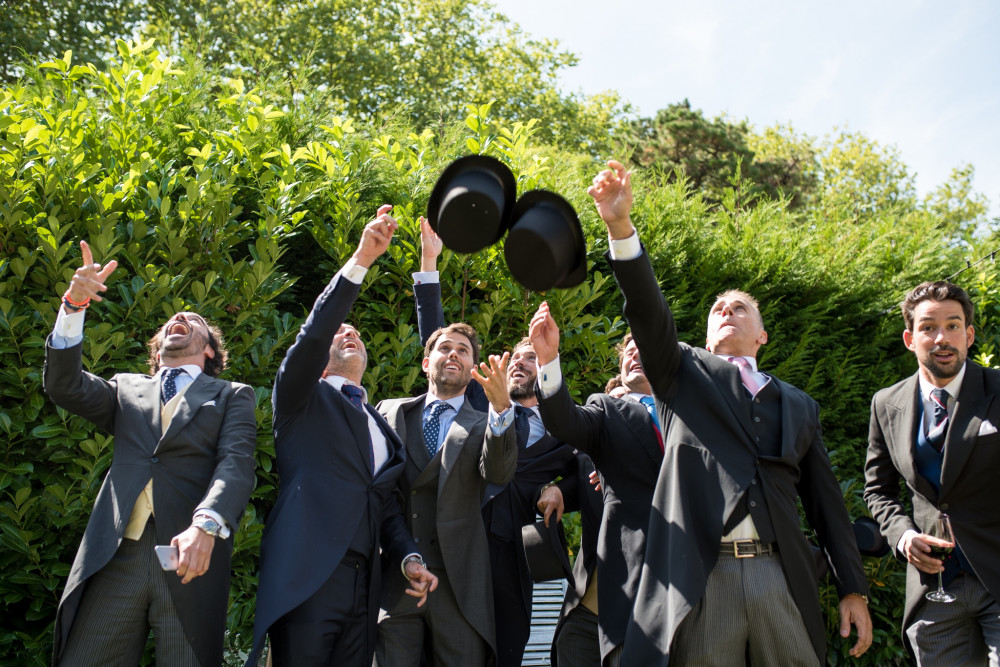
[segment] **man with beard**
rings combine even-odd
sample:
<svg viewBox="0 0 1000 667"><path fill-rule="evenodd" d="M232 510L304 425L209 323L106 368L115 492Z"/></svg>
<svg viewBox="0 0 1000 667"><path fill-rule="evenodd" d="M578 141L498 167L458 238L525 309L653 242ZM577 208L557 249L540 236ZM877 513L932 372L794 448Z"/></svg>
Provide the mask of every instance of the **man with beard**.
<svg viewBox="0 0 1000 667"><path fill-rule="evenodd" d="M398 223L388 214L392 207L384 204L363 231L357 250L319 296L277 372L273 394L275 450L280 481L278 499L267 520L262 543L253 650L246 665L254 665L269 633L274 667L333 666L369 667L373 657L380 585L406 591L414 605L422 605L437 579L423 567L416 544L407 531L395 487L404 467L403 444L382 417L370 405L361 383L367 364L366 348L355 328L344 323L370 266L386 251ZM383 572L378 565L380 551L394 565Z"/></svg>
<svg viewBox="0 0 1000 667"><path fill-rule="evenodd" d="M520 665L530 633L530 620L532 601L532 580L522 542L521 526L534 522L536 503L545 485L562 475L568 485L577 482L576 451L546 433L539 414L534 389L536 372L535 357L530 341L525 337L512 351L506 370L507 388L515 406L514 419L518 447L517 470L511 483L491 483L483 497L482 512L489 542L496 624L496 642L500 667L515 667ZM444 246L425 218L421 217L421 272L413 275L419 329L422 337L443 323L439 275L435 264ZM466 389L467 400L474 405L483 405L482 389L477 385ZM566 487L567 495L576 495L575 488ZM547 507L555 508L555 500Z"/></svg>
<svg viewBox="0 0 1000 667"><path fill-rule="evenodd" d="M905 610L902 626L906 647L919 665L1000 664L1000 573L997 556L1000 551L1000 514L996 501L997 472L1000 468L1000 399L1000 372L967 360L968 351L974 340L973 305L966 291L950 282L926 282L913 289L902 302L904 344L915 354L919 368L913 376L875 394L872 404L864 497L898 559L908 561ZM954 534L954 551L943 559L930 550L943 542L928 534L930 527L942 512L948 514ZM925 593L938 587L939 577L945 589L957 598L951 603L926 600ZM911 512L901 498L901 479L909 490Z"/></svg>
<svg viewBox="0 0 1000 667"><path fill-rule="evenodd" d="M479 374L473 370L479 360L479 344L475 330L467 324L457 323L436 330L426 342L422 367L428 379L428 392L418 397L386 400L377 407L405 444L407 457L404 473L399 482L407 523L430 571L438 577L438 591L423 609L404 596L398 581L383 590L375 663L384 667L417 667L428 652L431 664L448 666L485 665L493 661L496 649L487 542L478 507L487 484L504 485L513 475L517 459L516 438L510 426L510 401L503 378L508 358L492 356ZM466 387L474 376L491 405L489 415L474 409L466 398ZM397 567L390 559L383 562L387 573Z"/></svg>
<svg viewBox="0 0 1000 667"><path fill-rule="evenodd" d="M608 231L610 264L625 300L624 311L653 394L664 445L664 457L656 484L646 538L646 552L620 662L627 665L716 664L820 665L826 661L826 631L818 596L812 551L801 529L799 503L828 557L840 601L840 635L847 638L853 623L859 637L849 653L857 658L871 645L872 627L867 607L868 586L844 500L821 437L818 404L804 392L756 369L756 354L768 339L757 302L747 293L732 289L719 295L709 311L704 349L679 342L674 319L630 218L632 203L631 176L618 161L610 161L588 190Z"/></svg>
<svg viewBox="0 0 1000 667"><path fill-rule="evenodd" d="M52 335L47 339L44 388L56 404L114 435L114 453L75 559L57 612L53 665L138 665L152 627L158 665L216 665L222 663L233 534L254 486L256 429L253 390L247 385L217 379L227 362L220 331L195 312L180 312L171 317L149 342L150 376L121 372L107 381L82 369L83 320L90 301L101 301L106 281L118 263L96 264L86 241L81 242L83 266L76 271L63 298ZM177 573L164 572L153 550L156 544L176 547Z"/></svg>
<svg viewBox="0 0 1000 667"><path fill-rule="evenodd" d="M575 405L562 378L558 352L560 333L546 302L542 304L532 319L529 337L538 356L539 391L541 416L551 434L573 444L591 457L600 475L605 510L601 519L603 540L591 540L596 546L596 554L583 548L582 555L587 567L581 571L579 559L575 567L576 587L570 587L553 643L560 667L596 664L619 665L629 615L634 604L644 556L650 509L663 454L662 436L656 419L650 385L643 370L635 341L627 333L618 347L621 384L627 392L619 399L600 392L590 396L584 406ZM589 628L596 626L593 646L585 646ZM561 484L545 492L559 492ZM599 630L600 646L596 645Z"/></svg>

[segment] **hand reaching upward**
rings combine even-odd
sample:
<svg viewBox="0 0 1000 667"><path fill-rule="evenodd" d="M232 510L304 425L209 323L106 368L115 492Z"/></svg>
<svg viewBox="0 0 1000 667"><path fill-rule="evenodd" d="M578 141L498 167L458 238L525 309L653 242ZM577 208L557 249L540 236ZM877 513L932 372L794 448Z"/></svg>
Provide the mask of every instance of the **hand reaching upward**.
<svg viewBox="0 0 1000 667"><path fill-rule="evenodd" d="M593 198L599 214L607 226L610 236L614 239L626 238L635 232L629 216L633 202L633 198L630 179L631 175L619 161L609 160L607 164L609 168L602 171L593 179L593 183L587 192Z"/></svg>

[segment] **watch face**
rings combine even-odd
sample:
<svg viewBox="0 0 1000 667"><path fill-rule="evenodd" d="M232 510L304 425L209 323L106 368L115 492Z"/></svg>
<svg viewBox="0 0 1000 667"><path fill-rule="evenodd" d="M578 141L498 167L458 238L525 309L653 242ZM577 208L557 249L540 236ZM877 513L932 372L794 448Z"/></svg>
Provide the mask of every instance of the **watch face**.
<svg viewBox="0 0 1000 667"><path fill-rule="evenodd" d="M207 517L200 517L195 524L195 525L208 534L212 536L217 536L222 528L219 523L212 519Z"/></svg>

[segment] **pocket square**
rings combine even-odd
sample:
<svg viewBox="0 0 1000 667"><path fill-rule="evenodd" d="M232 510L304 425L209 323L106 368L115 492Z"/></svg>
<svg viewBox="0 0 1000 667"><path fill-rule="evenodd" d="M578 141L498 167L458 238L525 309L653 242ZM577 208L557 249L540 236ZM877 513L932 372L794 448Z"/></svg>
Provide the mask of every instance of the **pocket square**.
<svg viewBox="0 0 1000 667"><path fill-rule="evenodd" d="M211 400L202 404L202 407L212 407L216 405L216 401L215 400ZM993 432L995 432L995 428Z"/></svg>
<svg viewBox="0 0 1000 667"><path fill-rule="evenodd" d="M978 433L979 436L983 436L993 434L998 432L998 429L988 420L984 420L980 426Z"/></svg>

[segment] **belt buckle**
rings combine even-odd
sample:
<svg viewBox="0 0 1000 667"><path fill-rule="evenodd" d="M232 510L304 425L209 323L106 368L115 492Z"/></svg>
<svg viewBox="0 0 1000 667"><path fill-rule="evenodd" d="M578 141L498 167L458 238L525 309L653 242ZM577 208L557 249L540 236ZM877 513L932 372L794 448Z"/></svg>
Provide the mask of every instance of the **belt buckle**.
<svg viewBox="0 0 1000 667"><path fill-rule="evenodd" d="M760 550L755 541L751 539L744 540L733 540L733 550L735 558L751 558L759 554ZM749 552L741 553L740 548L741 543L750 546Z"/></svg>

